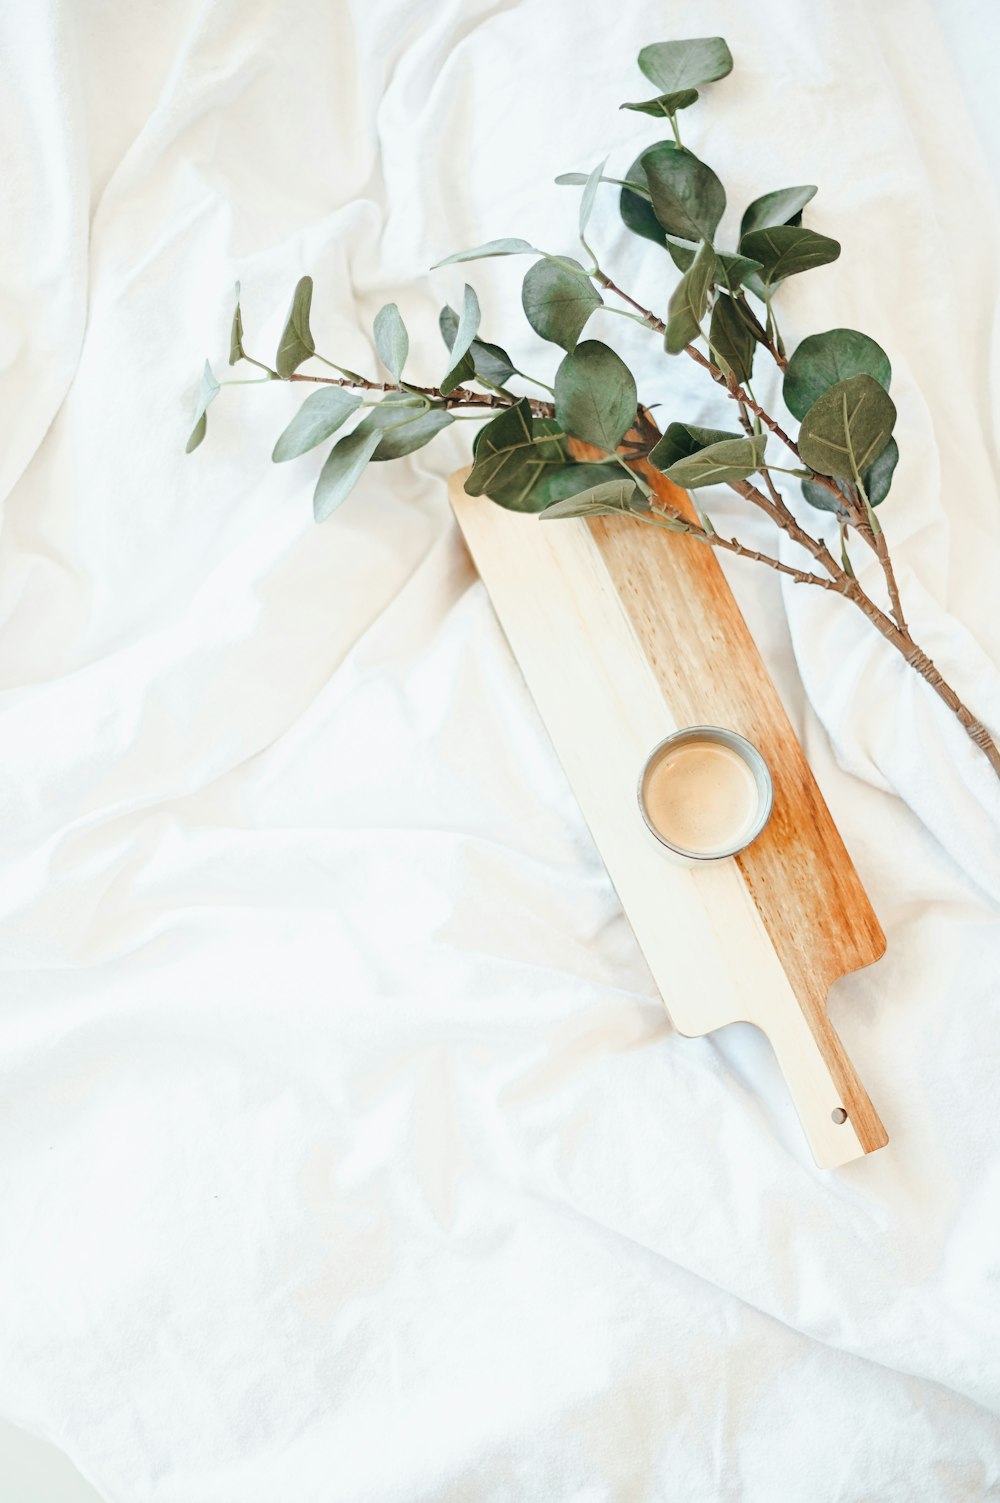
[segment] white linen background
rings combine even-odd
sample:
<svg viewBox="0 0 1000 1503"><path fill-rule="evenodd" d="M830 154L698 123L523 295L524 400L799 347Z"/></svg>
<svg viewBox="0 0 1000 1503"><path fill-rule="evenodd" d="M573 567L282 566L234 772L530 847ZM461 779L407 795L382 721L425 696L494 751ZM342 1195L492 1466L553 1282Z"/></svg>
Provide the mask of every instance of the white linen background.
<svg viewBox="0 0 1000 1503"><path fill-rule="evenodd" d="M577 196L550 179L605 155L620 169L657 127L616 107L641 93L638 46L673 35L725 33L737 68L685 117L686 137L728 184L728 229L755 194L789 182L819 182L809 222L843 240L842 260L789 286L782 300L788 336L845 323L868 329L892 354L902 459L885 517L917 633L980 712L1000 730L994 350L998 224L989 170L931 15L913 1L599 6L591 0L35 4L6 0L0 120L8 171L0 319L4 515L0 567L4 844L0 882L4 985L0 1024L0 1413L61 1445L110 1503L496 1503L500 1500L752 1500L756 1503L922 1503L1000 1497L1000 1147L997 1124L1000 801L986 766L925 688L845 606L738 563L728 571L888 934L887 958L836 987L831 1012L892 1135L888 1150L830 1175L814 1169L766 1044L742 1026L696 1042L675 1037L448 512L442 480L465 455L470 424L402 463L373 467L335 520L314 528L309 502L318 456L272 468L269 449L302 392L268 386L223 391L196 457L181 454L202 358L224 373L232 283L242 280L248 347L271 351L297 275L314 274L317 345L347 364L371 369L370 319L393 298L411 325L414 378L442 373L436 310L460 294L463 269L426 273L448 251L507 233L572 254ZM640 363L643 396L692 421L719 417L718 403L624 322L598 314L590 328ZM552 367L518 313L522 261L465 267L484 304L484 331L541 374ZM651 248L622 234L607 199L594 229L605 260L660 307L669 288Z"/></svg>

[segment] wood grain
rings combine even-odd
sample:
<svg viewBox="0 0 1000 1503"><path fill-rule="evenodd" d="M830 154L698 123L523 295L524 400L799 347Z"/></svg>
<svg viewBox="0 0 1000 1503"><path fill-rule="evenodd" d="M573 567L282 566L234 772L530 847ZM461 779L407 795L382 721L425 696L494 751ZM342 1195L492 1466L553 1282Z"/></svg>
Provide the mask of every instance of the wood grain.
<svg viewBox="0 0 1000 1503"><path fill-rule="evenodd" d="M827 991L837 977L877 960L885 950L884 935L714 553L705 545L624 519L577 520L546 524L465 495L461 474L449 486L454 511L677 1029L692 1036L740 1019L754 1023L771 1039L818 1163L838 1165L885 1145L888 1136L827 1016ZM769 765L775 785L774 812L763 834L739 858L693 869L673 866L638 817L634 783L647 751L673 729L699 722L729 726L757 744ZM653 472L648 473L663 498L687 507L686 496Z"/></svg>

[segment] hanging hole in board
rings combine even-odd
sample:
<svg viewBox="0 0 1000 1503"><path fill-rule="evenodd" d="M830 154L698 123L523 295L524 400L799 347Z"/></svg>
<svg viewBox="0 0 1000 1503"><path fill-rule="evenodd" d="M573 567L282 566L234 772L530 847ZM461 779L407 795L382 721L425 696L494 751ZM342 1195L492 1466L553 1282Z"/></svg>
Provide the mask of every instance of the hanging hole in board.
<svg viewBox="0 0 1000 1503"><path fill-rule="evenodd" d="M848 1115L847 1111L843 1107L838 1107L832 1111L831 1116L834 1123L841 1125L847 1121Z"/></svg>

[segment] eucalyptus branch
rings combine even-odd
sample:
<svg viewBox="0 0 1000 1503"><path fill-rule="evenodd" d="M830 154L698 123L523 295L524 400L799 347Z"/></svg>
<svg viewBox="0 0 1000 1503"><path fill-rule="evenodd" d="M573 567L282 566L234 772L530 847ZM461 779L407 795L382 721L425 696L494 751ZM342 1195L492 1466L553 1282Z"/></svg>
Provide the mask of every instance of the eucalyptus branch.
<svg viewBox="0 0 1000 1503"><path fill-rule="evenodd" d="M676 115L732 70L733 58L721 37L653 44L640 54L640 68L659 93L626 107L670 124L671 138L647 146L622 176L604 176L604 165L557 179L582 188L577 235L591 266L515 239L497 240L447 258L440 266L491 256L532 256L522 287L522 306L533 332L563 351L552 388L520 372L503 349L480 337L480 306L473 287L465 285L461 309L444 308L439 319L449 358L439 386L421 386L403 379L410 339L395 303L381 308L373 324L375 349L391 380L371 380L318 354L310 328L312 278L298 281L272 369L246 352L238 297L231 330L229 364L245 359L275 379L315 386L274 446L275 461L291 460L333 439L314 491L314 515L321 521L346 500L368 461L408 455L456 420L490 419L477 440L467 490L510 508L551 517L628 514L848 599L946 704L1000 777L1000 748L911 636L884 530L875 511L888 494L898 454L889 358L873 338L842 327L809 336L787 354L773 306L784 280L836 261L840 244L801 222L816 189L810 185L774 189L747 205L735 252L715 247L727 194L713 170L682 143ZM709 430L676 419L659 428L640 401L633 374L615 350L583 331L598 309L634 321L658 336L668 356L684 352L738 409L740 432ZM682 273L663 318L618 285L596 260L587 228L599 193L609 186L620 192L620 213L627 228L667 252ZM692 493L709 485L727 485L814 561L816 573L718 532L694 500L700 523L670 499L672 487ZM757 401L752 384L754 357L763 348L781 373L784 405L799 422L797 438ZM803 501L836 519L840 559L798 519L771 473L801 481ZM884 579L888 611L859 582L847 552L848 528L874 553ZM207 409L222 385L206 363L188 451L205 437ZM768 465L765 446L771 434L794 456L797 468ZM507 384L516 376L543 388L550 400L515 395ZM315 357L337 372L332 378L301 369ZM609 292L626 307L607 306L599 291ZM748 290L765 310L763 320L748 299Z"/></svg>

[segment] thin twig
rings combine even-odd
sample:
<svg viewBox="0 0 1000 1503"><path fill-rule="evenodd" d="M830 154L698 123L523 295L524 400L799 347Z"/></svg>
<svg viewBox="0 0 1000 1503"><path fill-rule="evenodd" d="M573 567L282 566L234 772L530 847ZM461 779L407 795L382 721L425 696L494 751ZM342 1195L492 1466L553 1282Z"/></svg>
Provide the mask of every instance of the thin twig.
<svg viewBox="0 0 1000 1503"><path fill-rule="evenodd" d="M528 400L533 416L550 418L555 416L555 404L534 398L522 398L512 393L507 397L497 394L476 392L464 387L457 388L446 395L438 388L418 386L411 383L401 384L369 381L365 378L331 378L297 372L286 378L290 381L330 385L344 388L386 392L412 393L426 397L446 408L459 407L475 407L504 410L522 400Z"/></svg>

